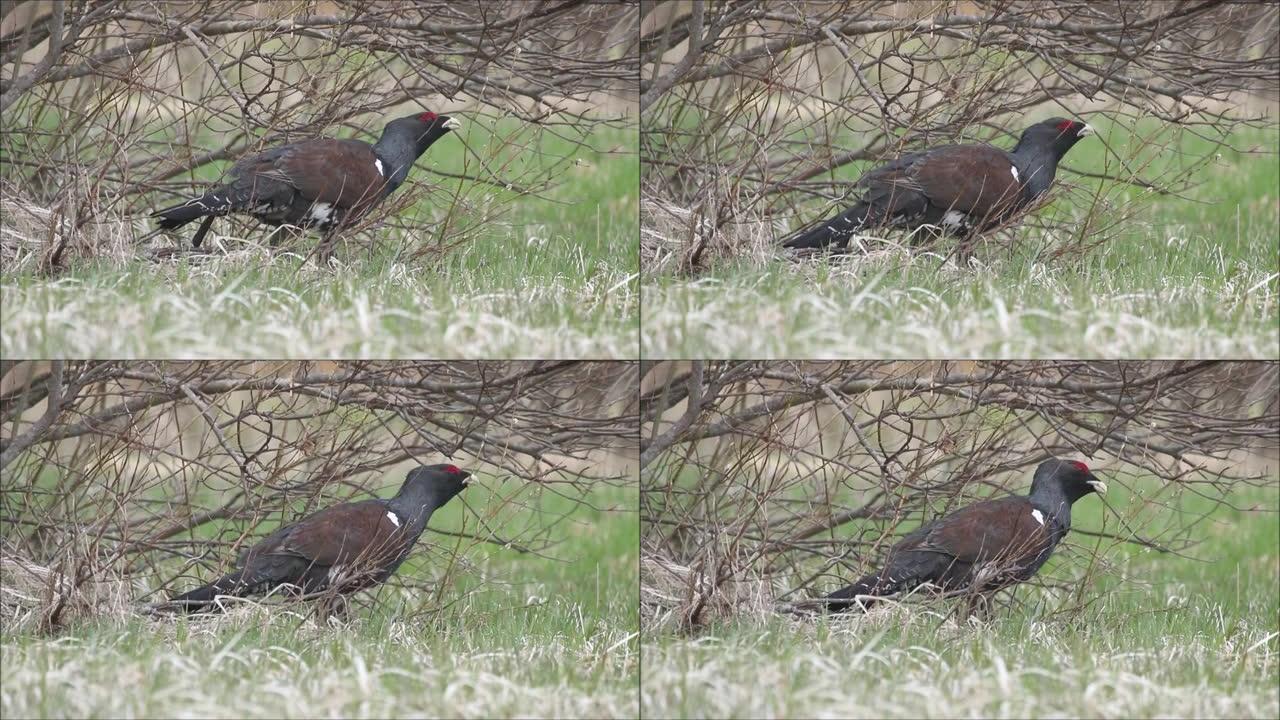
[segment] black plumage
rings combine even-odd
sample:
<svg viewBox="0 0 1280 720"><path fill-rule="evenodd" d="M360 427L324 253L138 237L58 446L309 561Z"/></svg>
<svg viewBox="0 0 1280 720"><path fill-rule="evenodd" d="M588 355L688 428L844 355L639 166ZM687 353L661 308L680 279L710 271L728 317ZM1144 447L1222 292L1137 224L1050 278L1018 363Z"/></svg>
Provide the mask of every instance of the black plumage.
<svg viewBox="0 0 1280 720"><path fill-rule="evenodd" d="M326 232L326 242L337 232L368 212L404 182L414 161L441 137L461 125L457 120L428 111L391 121L376 144L371 145L360 140L320 138L283 145L240 160L230 171L231 180L193 199L155 212L160 229L172 230L198 219L204 219L193 238L193 245L198 248L216 216L243 212L270 226L292 225Z"/></svg>
<svg viewBox="0 0 1280 720"><path fill-rule="evenodd" d="M985 144L943 146L904 155L863 175L855 185L861 192L857 202L845 212L801 229L783 242L784 247L800 250L844 249L855 234L871 229L925 230L928 237L946 233L960 237L963 252L967 254L971 239L1004 225L1043 196L1052 185L1059 160L1082 138L1092 133L1090 126L1078 121L1055 118L1029 126L1011 152Z"/></svg>
<svg viewBox="0 0 1280 720"><path fill-rule="evenodd" d="M1105 492L1106 486L1080 461L1052 459L1037 466L1029 496L1014 496L975 503L927 524L906 535L890 549L882 568L825 597L820 604L833 613L873 605L875 596L887 596L929 583L945 591L969 591L981 596L1032 578L1071 528L1070 511L1073 503L1091 492Z"/></svg>
<svg viewBox="0 0 1280 720"><path fill-rule="evenodd" d="M410 472L398 494L390 500L375 499L337 505L312 514L295 523L276 530L240 555L236 570L208 584L173 598L166 609L192 612L221 610L215 599L219 596L244 596L269 593L285 585L294 592L309 595L331 590L337 594L348 594L386 581L399 567L422 534L432 514L465 488L469 473L451 464L422 466Z"/></svg>

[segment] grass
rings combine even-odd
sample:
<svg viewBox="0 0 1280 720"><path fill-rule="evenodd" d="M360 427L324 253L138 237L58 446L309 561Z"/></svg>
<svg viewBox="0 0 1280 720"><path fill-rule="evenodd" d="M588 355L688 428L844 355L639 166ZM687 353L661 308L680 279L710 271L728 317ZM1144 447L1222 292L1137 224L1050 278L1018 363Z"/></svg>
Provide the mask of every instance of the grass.
<svg viewBox="0 0 1280 720"><path fill-rule="evenodd" d="M1194 559L1147 551L1134 545L1111 544L1101 552L1106 567L1084 589L1085 607L1078 613L1058 610L1074 605L1073 591L1019 590L1019 602L986 622L959 623L947 614L951 607L919 604L877 609L865 616L794 620L778 615L740 616L717 624L698 637L645 633L642 696L645 717L864 717L868 718L1211 717L1263 718L1280 716L1280 546L1280 498L1274 478L1266 488L1248 488L1232 498L1238 510L1220 507L1197 529ZM1155 487L1131 495L1114 486L1106 505L1085 499L1072 510L1074 527L1117 529L1105 516L1122 513ZM1090 552L1099 540L1076 534L1040 573L1051 577ZM1212 508L1208 499L1187 494L1176 505L1188 518ZM1167 513L1143 528L1155 532L1154 525L1174 519Z"/></svg>
<svg viewBox="0 0 1280 720"><path fill-rule="evenodd" d="M638 157L635 130L598 127L580 149L556 131L543 133L537 143L526 147L497 141L513 131L503 123L467 122L457 138L447 137L426 152L409 181L432 185L431 195L401 215L416 232L380 228L374 249L340 248L338 269L322 269L302 258L316 242L312 235L291 244L292 251L273 254L263 245L264 230L250 230L244 240L221 238L229 253L199 262L155 263L141 258L126 240L117 255L76 263L54 279L37 274L30 263L10 263L0 274L0 352L9 357L239 357L243 358L406 357L633 357L638 343L639 282L636 238ZM431 175L426 167L486 175L481 166L515 178L543 172L572 157L556 175L558 185L543 197L524 196L489 186ZM454 222L479 225L474 237L450 252L414 259L409 250L434 244L446 207L453 207ZM188 242L193 230L183 231L176 242ZM232 230L224 220L214 230Z"/></svg>
<svg viewBox="0 0 1280 720"><path fill-rule="evenodd" d="M693 280L663 273L645 276L641 348L651 358L718 357L795 358L801 357L936 358L1021 357L1274 357L1280 345L1280 241L1275 230L1280 224L1280 138L1274 130L1244 133L1230 139L1239 152L1226 150L1194 176L1203 183L1185 200L1065 175L1077 188L1040 212L1078 228L1095 192L1102 192L1113 204L1137 209L1113 237L1086 255L1055 258L1047 249L1065 240L1021 227L1011 249L990 245L978 249L979 266L960 269L937 254L915 254L895 246L839 261L792 262L775 253L726 261ZM1184 134L1171 149L1144 148L1135 138L1152 130L1149 121L1136 126L1090 119L1106 143L1084 140L1065 163L1073 169L1120 171L1116 156L1122 156L1146 178L1176 171L1189 157L1210 152L1208 142ZM853 180L866 166L842 168L836 179Z"/></svg>
<svg viewBox="0 0 1280 720"><path fill-rule="evenodd" d="M0 680L0 713L5 717L523 717L634 717L638 711L637 524L635 489L593 489L583 506L549 491L506 519L516 524L567 515L567 521L555 524L550 539L558 542L544 558L489 544L470 545L454 567L437 551L418 553L398 574L418 580L457 576L440 587L438 612L407 614L404 605L420 606L424 599L399 588L385 588L345 626L336 620L327 625L281 609L242 608L214 620L149 621L135 616L104 617L78 625L55 638L5 632ZM452 504L434 518L423 542L451 547L458 540L434 531L475 530L466 521L485 509Z"/></svg>

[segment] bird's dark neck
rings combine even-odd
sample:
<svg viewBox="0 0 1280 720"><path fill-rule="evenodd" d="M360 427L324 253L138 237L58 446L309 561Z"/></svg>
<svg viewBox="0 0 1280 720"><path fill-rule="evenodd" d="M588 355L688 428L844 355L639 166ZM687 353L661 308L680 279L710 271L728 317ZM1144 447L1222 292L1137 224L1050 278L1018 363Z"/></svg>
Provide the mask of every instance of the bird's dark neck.
<svg viewBox="0 0 1280 720"><path fill-rule="evenodd" d="M387 502L387 506L398 516L403 524L402 528L407 533L415 537L423 532L431 516L443 503L435 496L431 494L406 488L399 494Z"/></svg>
<svg viewBox="0 0 1280 720"><path fill-rule="evenodd" d="M1022 182L1032 198L1037 197L1048 191L1054 180L1057 165L1061 157L1054 146L1021 139L1010 153L1014 159Z"/></svg>
<svg viewBox="0 0 1280 720"><path fill-rule="evenodd" d="M387 178L387 192L389 193L405 181L413 164L421 153L414 139L407 134L388 129L374 146L374 152L381 160L384 165Z"/></svg>
<svg viewBox="0 0 1280 720"><path fill-rule="evenodd" d="M1055 530L1055 536L1059 533L1063 535L1070 529L1071 523L1070 511L1072 503L1063 493L1044 489L1040 489L1031 494L1029 499L1032 507L1043 515L1046 526Z"/></svg>

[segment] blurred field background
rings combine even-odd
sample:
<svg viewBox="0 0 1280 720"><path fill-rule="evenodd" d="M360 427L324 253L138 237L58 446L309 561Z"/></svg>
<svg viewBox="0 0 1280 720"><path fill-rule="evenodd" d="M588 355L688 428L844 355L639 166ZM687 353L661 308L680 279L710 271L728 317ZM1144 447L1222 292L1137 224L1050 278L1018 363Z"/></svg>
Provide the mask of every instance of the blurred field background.
<svg viewBox="0 0 1280 720"><path fill-rule="evenodd" d="M1116 717L1275 717L1280 703L1280 413L1276 363L1048 361L1042 362L722 362L657 362L642 381L641 538L642 704L646 717ZM1072 531L1033 580L998 595L992 618L964 617L964 598L939 601L920 596L883 604L865 615L801 618L785 611L803 600L837 590L872 568L903 532L979 499L1027 492L1035 465L1051 456L1083 460L1110 486L1106 495L1086 497L1072 507Z"/></svg>
<svg viewBox="0 0 1280 720"><path fill-rule="evenodd" d="M142 362L6 363L0 385L6 422L3 438L0 553L4 664L0 672L0 712L6 717L422 717L635 717L639 663L634 364L541 361L508 363ZM283 524L339 502L393 495L413 466L448 461L475 472L467 490L433 517L415 552L386 585L354 595L349 618L321 618L311 604L245 603L215 618L148 618L145 607L226 571L238 551Z"/></svg>
<svg viewBox="0 0 1280 720"><path fill-rule="evenodd" d="M0 245L3 308L0 351L22 357L389 357L630 357L638 339L638 165L634 6L588 4L337 2L92 4L6 3L0 33L4 42L0 190L5 209ZM216 181L239 156L288 141L323 135L375 140L388 120L425 109L457 117L464 125L422 155L405 185L339 243L335 268L304 261L318 240L311 234L267 245L269 229L249 219L215 221L211 254L189 252L191 229L137 243L154 225L146 215Z"/></svg>
<svg viewBox="0 0 1280 720"><path fill-rule="evenodd" d="M1277 353L1280 280L1280 43L1280 15L1274 5L1135 2L884 2L664 3L647 16L641 26L642 265L645 275L642 345L648 357L1240 357L1271 358ZM1015 226L984 238L972 263L962 268L948 258L955 244L945 241L927 252L915 250L901 233L863 236L866 251L844 258L795 261L777 246L789 232L849 207L860 174L901 153L949 143L989 142L1008 150L1025 127L1053 116L1080 118L1098 129L1063 161L1049 204Z"/></svg>

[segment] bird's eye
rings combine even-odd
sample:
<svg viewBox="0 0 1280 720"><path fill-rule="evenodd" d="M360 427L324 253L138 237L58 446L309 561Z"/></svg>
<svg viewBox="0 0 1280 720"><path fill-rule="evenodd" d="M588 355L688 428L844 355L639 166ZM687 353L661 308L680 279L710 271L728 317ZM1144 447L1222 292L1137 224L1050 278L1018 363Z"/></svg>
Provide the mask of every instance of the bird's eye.
<svg viewBox="0 0 1280 720"><path fill-rule="evenodd" d="M1070 461L1071 465L1082 472L1089 472L1088 466L1084 463L1080 461Z"/></svg>
<svg viewBox="0 0 1280 720"><path fill-rule="evenodd" d="M422 113L419 117L419 119L425 122L430 122L435 120L438 116L433 112L428 112L430 111Z"/></svg>
<svg viewBox="0 0 1280 720"><path fill-rule="evenodd" d="M462 471L456 466L454 465L448 465L443 469L447 472L451 474L458 474Z"/></svg>

